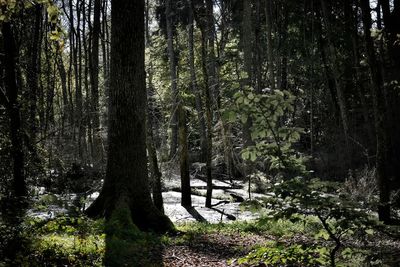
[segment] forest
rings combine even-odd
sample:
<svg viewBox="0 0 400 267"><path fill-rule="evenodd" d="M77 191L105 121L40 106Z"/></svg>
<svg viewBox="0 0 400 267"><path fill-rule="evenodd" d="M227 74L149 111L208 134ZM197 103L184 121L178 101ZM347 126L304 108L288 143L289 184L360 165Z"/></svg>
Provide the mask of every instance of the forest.
<svg viewBox="0 0 400 267"><path fill-rule="evenodd" d="M400 266L400 83L400 0L23 0L0 0L0 266L252 266L257 267L316 266Z"/></svg>

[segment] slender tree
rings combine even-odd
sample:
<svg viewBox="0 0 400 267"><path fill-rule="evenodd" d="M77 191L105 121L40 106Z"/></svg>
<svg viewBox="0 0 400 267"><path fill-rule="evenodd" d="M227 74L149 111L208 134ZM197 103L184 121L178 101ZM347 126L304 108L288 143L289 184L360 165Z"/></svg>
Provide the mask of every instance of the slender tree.
<svg viewBox="0 0 400 267"><path fill-rule="evenodd" d="M102 160L103 156L102 149L102 145L100 127L99 100L99 44L101 29L101 0L94 0L93 23L91 40L92 44L91 51L90 77L91 85L91 118L93 130L93 149L92 153L94 164L98 167Z"/></svg>
<svg viewBox="0 0 400 267"><path fill-rule="evenodd" d="M24 164L25 160L23 149L22 132L20 108L20 104L18 100L19 92L20 91L18 87L16 73L16 61L17 53L12 24L9 22L3 22L2 27L2 31L4 55L2 62L4 69L4 78L5 92L2 91L4 101L6 105L9 117L10 126L11 152L11 156L13 160L13 181L12 185L15 196L19 197L27 195L27 188L25 180Z"/></svg>

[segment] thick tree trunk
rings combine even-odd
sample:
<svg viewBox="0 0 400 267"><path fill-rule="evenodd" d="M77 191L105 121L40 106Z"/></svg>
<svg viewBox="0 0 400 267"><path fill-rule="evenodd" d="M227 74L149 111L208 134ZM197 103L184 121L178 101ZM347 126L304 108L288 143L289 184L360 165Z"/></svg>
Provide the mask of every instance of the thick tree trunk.
<svg viewBox="0 0 400 267"><path fill-rule="evenodd" d="M3 62L5 71L4 74L4 82L7 98L8 99L7 108L10 120L11 155L13 162L13 179L12 183L14 194L18 197L25 196L27 193L27 189L24 172L24 159L22 135L20 110L20 106L18 100L18 87L16 79L16 61L15 59L17 55L16 46L12 28L10 22L3 22L2 31L4 46L4 60Z"/></svg>
<svg viewBox="0 0 400 267"><path fill-rule="evenodd" d="M86 212L90 215L95 216L104 215L110 224L122 214L127 215L115 222L117 228L121 228L125 225L131 225L131 220L140 230L152 230L158 232L164 232L173 230L173 226L170 220L153 205L150 194L148 180L146 148L146 117L142 115L147 111L144 57L144 1L112 0L111 52L110 73L110 118L108 140L108 151L106 177L104 185L99 197ZM118 235L113 229L109 235L115 234L117 238L124 238Z"/></svg>

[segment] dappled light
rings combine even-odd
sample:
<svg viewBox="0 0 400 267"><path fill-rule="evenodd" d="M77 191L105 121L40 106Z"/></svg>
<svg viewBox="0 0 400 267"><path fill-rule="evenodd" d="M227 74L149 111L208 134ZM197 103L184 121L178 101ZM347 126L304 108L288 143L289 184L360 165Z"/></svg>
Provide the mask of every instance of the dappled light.
<svg viewBox="0 0 400 267"><path fill-rule="evenodd" d="M279 267L400 266L400 53L400 0L286 0L0 0L0 266L139 266L191 267L196 266Z"/></svg>

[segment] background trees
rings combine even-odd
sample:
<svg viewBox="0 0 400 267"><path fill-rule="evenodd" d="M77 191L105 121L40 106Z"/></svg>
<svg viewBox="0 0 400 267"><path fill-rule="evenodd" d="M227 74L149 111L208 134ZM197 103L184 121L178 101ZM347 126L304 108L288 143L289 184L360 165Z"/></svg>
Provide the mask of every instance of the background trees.
<svg viewBox="0 0 400 267"><path fill-rule="evenodd" d="M165 174L180 167L188 206L190 193L188 173L197 166L201 166L200 177L208 182L206 206L211 207L213 179L236 178L248 180L251 175L260 171L272 178L296 176L300 173L286 167L274 169L276 158L291 156L311 159L305 163L310 175L343 182L354 170L375 168L380 195L379 213L382 220L389 222L399 184L397 165L399 161L399 89L398 1L294 1L237 1L233 0L153 1L145 2L145 37L146 73L149 108L148 121L148 151L153 177L161 177L157 165ZM106 151L112 152L111 142L102 142L109 139L115 124L112 98L116 83L111 76L111 2L104 0L63 0L53 4L42 1L12 1L2 4L1 17L1 100L0 115L2 188L12 188L15 195L25 195L32 185L43 185L50 190L60 189L61 181L73 163L94 171L101 177L105 170ZM274 148L264 156L259 149L264 144L279 147L289 139L286 130L293 127L299 135L289 141L293 153L286 154ZM270 128L277 130L276 139L257 122L266 112L279 113ZM280 92L291 99L290 107L280 105ZM117 118L127 117L121 132L129 126L127 112L121 111ZM154 178L154 184L160 197L161 180ZM259 106L255 101L266 101L267 105ZM253 155L247 147L257 147ZM127 28L127 36L133 31Z"/></svg>
<svg viewBox="0 0 400 267"><path fill-rule="evenodd" d="M196 211L192 204L192 194L204 194L206 210L215 209L215 191L218 180L230 184L232 188L248 184L246 200L252 199L254 192L268 193L282 189L281 197L290 196L286 182L294 184L294 198L306 195L317 199L302 198L305 206L312 203L323 227L331 230L330 238L335 241L333 226L352 229L365 224L371 211L386 224L398 223L400 180L397 168L400 160L399 91L400 63L400 4L398 0L312 0L308 1L260 0L149 0L143 1L91 0L27 1L0 1L0 213L15 212L11 225L21 223L23 208L10 200L34 200L38 191L73 197L76 209L70 212L76 214L85 210L85 199L102 189L98 198L86 212L89 216L106 218L107 260L114 265L113 246L130 248L129 242L141 235L139 230L162 232L174 230L172 223L163 213L163 180L180 177L181 204L193 215ZM324 193L332 181L354 191L364 188L371 197L365 198L360 205L369 210L361 221L357 220L340 193L331 198L334 209L325 203L325 197L307 186L322 186ZM191 178L203 179L205 190L192 190ZM331 256L332 266L342 243L338 238ZM324 182L313 184L317 176ZM328 226L330 218L338 219ZM351 197L350 202L361 201Z"/></svg>

